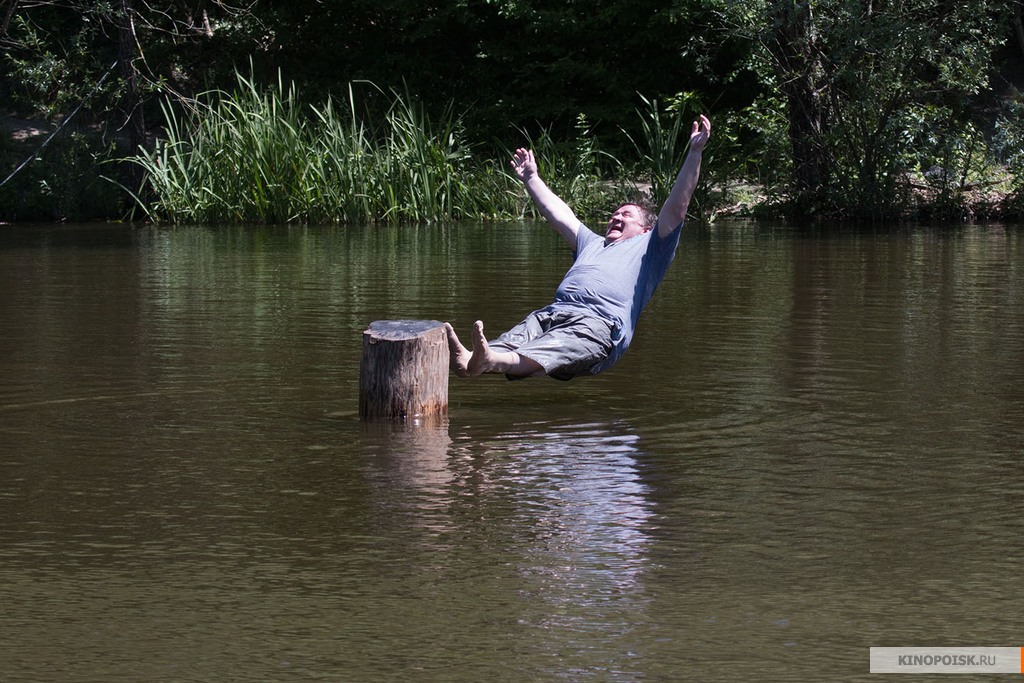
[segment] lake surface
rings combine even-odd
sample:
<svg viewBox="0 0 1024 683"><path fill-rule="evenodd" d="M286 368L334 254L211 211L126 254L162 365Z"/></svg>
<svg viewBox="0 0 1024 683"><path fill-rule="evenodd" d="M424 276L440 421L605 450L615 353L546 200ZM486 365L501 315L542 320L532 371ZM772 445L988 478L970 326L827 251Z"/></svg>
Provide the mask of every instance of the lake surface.
<svg viewBox="0 0 1024 683"><path fill-rule="evenodd" d="M451 378L449 419L437 427L358 421L361 333L374 319L449 319L463 335L478 317L494 335L549 299L570 261L567 248L541 224L510 224L412 228L165 228L114 226L0 226L0 681L586 681L879 681L868 673L869 646L1024 646L1024 478L1024 228L992 226L823 235L728 222L689 231L624 360L603 375L571 381Z"/></svg>

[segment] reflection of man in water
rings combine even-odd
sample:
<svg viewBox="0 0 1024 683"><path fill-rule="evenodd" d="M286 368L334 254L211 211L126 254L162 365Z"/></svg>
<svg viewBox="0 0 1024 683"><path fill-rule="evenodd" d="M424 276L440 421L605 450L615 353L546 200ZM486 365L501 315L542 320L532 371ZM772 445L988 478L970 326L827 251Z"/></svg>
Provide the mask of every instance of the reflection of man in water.
<svg viewBox="0 0 1024 683"><path fill-rule="evenodd" d="M480 320L473 325L471 350L463 346L451 325L446 323L452 366L458 376L473 376L488 373L505 373L510 379L543 375L565 380L578 376L600 372L614 364L628 348L641 312L664 275L675 253L687 209L699 177L702 153L710 134L710 121L703 115L693 123L688 155L658 216L634 203L623 204L611 215L603 238L582 224L565 202L555 195L541 179L532 151L518 148L510 163L544 218L574 248L574 262L557 290L553 304L529 314L525 320L495 340L487 342Z"/></svg>

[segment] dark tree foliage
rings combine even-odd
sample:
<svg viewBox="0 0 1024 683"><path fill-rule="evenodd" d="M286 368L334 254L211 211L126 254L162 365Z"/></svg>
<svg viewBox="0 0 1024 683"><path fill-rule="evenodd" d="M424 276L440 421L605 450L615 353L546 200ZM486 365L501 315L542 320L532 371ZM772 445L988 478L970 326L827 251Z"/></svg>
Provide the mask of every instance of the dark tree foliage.
<svg viewBox="0 0 1024 683"><path fill-rule="evenodd" d="M1020 101L1021 0L466 0L0 0L0 101L6 111L60 122L82 104L79 119L104 128L131 148L160 131L162 102L185 103L201 91L234 88L238 71L260 82L293 81L309 103L345 99L354 82L369 122L393 101L391 90L413 98L433 117L450 107L458 112L468 141L506 146L522 141L520 129L568 138L582 117L602 148L627 158L633 151L620 131L637 133L638 111L647 101L684 102L709 112L717 122L715 169L753 177L809 215L868 202L881 214L900 208L902 180L922 168L943 166L942 192L966 185L990 131L998 126L1003 140L1014 139L1021 124L1009 106ZM991 85L988 74L1001 75L1005 83Z"/></svg>
<svg viewBox="0 0 1024 683"><path fill-rule="evenodd" d="M311 102L344 93L351 81L368 81L381 90L411 93L435 113L453 104L462 113L472 139L483 140L514 136L516 127L567 131L582 113L598 133L617 134L620 127L634 126L641 95L661 100L683 92L698 92L709 108L748 104L755 90L725 82L723 75L734 75L749 49L707 28L717 18L694 2L682 12L669 0L489 0L321 0L261 1L239 7L213 0L57 0L27 3L8 0L0 5L0 16L10 15L0 65L4 94L23 108L47 114L60 114L88 95L88 89L120 54L120 77L97 100L94 112L133 120L159 121L158 95L189 96L206 89L231 88L236 70L254 73L260 81L293 80ZM373 87L364 91L372 108ZM376 99L382 106L391 99L383 94Z"/></svg>
<svg viewBox="0 0 1024 683"><path fill-rule="evenodd" d="M435 111L454 101L477 138L501 135L516 126L568 127L582 113L601 130L611 131L634 122L639 93L656 98L696 89L715 102L725 93L712 67L733 71L732 65L711 64L705 55L693 55L694 36L704 28L674 11L670 0L473 0L427 3L410 0L303 0L260 6L257 10L271 37L267 49L258 56L258 67L265 78L278 70L303 83L305 93L319 96L342 90L350 81L367 80L383 88L412 91Z"/></svg>

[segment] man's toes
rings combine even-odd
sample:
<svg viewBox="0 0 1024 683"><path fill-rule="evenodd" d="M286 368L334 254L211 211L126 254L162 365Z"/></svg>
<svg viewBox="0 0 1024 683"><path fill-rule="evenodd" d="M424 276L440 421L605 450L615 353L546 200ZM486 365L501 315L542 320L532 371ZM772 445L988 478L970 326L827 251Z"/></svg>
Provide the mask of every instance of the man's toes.
<svg viewBox="0 0 1024 683"><path fill-rule="evenodd" d="M477 375L481 374L487 370L488 356L489 348L483 330L483 323L479 320L474 323L472 337L473 351L467 365L469 374L473 375Z"/></svg>
<svg viewBox="0 0 1024 683"><path fill-rule="evenodd" d="M473 339L474 347L486 345L486 337L484 336L483 325L482 321L477 320L473 326Z"/></svg>
<svg viewBox="0 0 1024 683"><path fill-rule="evenodd" d="M452 325L446 322L444 326L449 345L454 350L463 346L462 345Z"/></svg>

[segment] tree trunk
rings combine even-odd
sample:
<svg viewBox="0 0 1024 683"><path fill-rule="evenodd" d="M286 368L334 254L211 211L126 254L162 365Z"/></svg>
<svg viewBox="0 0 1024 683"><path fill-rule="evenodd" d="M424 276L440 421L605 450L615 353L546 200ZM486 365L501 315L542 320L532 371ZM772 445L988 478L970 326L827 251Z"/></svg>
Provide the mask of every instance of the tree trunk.
<svg viewBox="0 0 1024 683"><path fill-rule="evenodd" d="M1022 55L1024 55L1024 22L1022 22L1022 7L1024 7L1024 0L1017 0L1014 7L1014 22L1015 32Z"/></svg>
<svg viewBox="0 0 1024 683"><path fill-rule="evenodd" d="M363 334L363 344L360 371L360 418L365 419L428 419L446 415L448 408L448 382L450 357L446 334L442 323L436 321L414 320L374 321Z"/></svg>
<svg viewBox="0 0 1024 683"><path fill-rule="evenodd" d="M120 8L118 26L118 57L122 74L126 85L123 100L123 107L129 134L130 155L138 154L140 148L145 144L145 126L142 97L138 82L138 71L135 65L138 54L138 46L134 24L134 10L130 0L120 0ZM136 164L128 164L129 186L134 192L141 188L142 168Z"/></svg>
<svg viewBox="0 0 1024 683"><path fill-rule="evenodd" d="M770 17L773 28L768 45L780 77L781 89L787 101L789 124L789 135L792 153L794 192L797 211L803 214L808 213L826 182L828 171L827 157L823 143L826 113L822 100L819 74L822 68L816 54L812 17L809 4L782 0L773 3Z"/></svg>
<svg viewBox="0 0 1024 683"><path fill-rule="evenodd" d="M4 13L4 17L2 23L0 26L0 36L6 36L8 31L9 25L12 19L18 4L18 0L9 0L9 5Z"/></svg>

